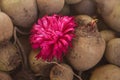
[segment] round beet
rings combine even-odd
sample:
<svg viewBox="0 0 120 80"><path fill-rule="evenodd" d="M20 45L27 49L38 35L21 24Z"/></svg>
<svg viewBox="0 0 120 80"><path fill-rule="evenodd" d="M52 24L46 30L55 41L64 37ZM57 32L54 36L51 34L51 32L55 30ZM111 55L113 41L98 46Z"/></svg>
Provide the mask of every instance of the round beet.
<svg viewBox="0 0 120 80"><path fill-rule="evenodd" d="M73 72L71 67L66 64L61 64L61 66L57 65L54 65L51 70L50 73L50 80L73 80Z"/></svg>
<svg viewBox="0 0 120 80"><path fill-rule="evenodd" d="M78 3L71 6L71 8L74 12L72 13L80 14L89 15L90 16L94 16L96 12L96 7L95 3L91 0L82 0L82 1ZM73 1L74 1L75 0L73 0Z"/></svg>
<svg viewBox="0 0 120 80"><path fill-rule="evenodd" d="M73 41L73 46L69 51L66 58L67 58L68 62L73 66L73 68L79 71L84 71L89 69L96 65L101 59L104 53L105 49L105 43L104 39L100 36L100 34L97 29L97 26L95 20L90 17L86 15L80 15L76 17L76 21L78 26L77 26L75 34L75 37Z"/></svg>
<svg viewBox="0 0 120 80"><path fill-rule="evenodd" d="M6 40L8 40L12 37L13 31L13 25L11 19L10 20L9 16L2 12L0 12L0 43L1 43Z"/></svg>
<svg viewBox="0 0 120 80"><path fill-rule="evenodd" d="M102 30L100 33L103 39L107 42L111 40L112 39L116 38L116 33L114 31L110 30Z"/></svg>
<svg viewBox="0 0 120 80"><path fill-rule="evenodd" d="M0 2L1 10L9 15L15 25L16 25L23 28L30 28L36 20L37 18L37 9L36 0L10 0L12 1L6 0L0 0Z"/></svg>
<svg viewBox="0 0 120 80"><path fill-rule="evenodd" d="M107 45L106 50L105 56L108 61L109 62L116 65L120 66L120 59L119 61L120 57L120 38L116 38L111 40L110 40Z"/></svg>
<svg viewBox="0 0 120 80"><path fill-rule="evenodd" d="M120 68L114 65L108 64L109 65L105 65L95 69L93 72L91 78L90 76L90 80L120 80Z"/></svg>
<svg viewBox="0 0 120 80"><path fill-rule="evenodd" d="M106 24L110 25L108 26L115 30L119 32L120 32L120 25L119 27L120 23L120 17L119 19L120 15L120 1L118 0L108 0L110 1L106 0L95 0L97 4L97 8L99 9L97 9L99 14L101 15L103 19L106 23Z"/></svg>
<svg viewBox="0 0 120 80"><path fill-rule="evenodd" d="M40 17L41 16L48 14L51 14L60 12L64 6L64 2L66 1L62 0L37 0L38 8L40 13Z"/></svg>
<svg viewBox="0 0 120 80"><path fill-rule="evenodd" d="M36 56L39 52L39 50L32 50L30 53L29 58L29 62L31 70L37 75L35 76L47 76L48 77L49 76L49 72L53 65L54 64L51 64L48 62L41 59L39 59L37 60Z"/></svg>
<svg viewBox="0 0 120 80"><path fill-rule="evenodd" d="M7 43L0 45L0 70L3 71L9 71L13 70L17 67L18 67L21 61L20 56L19 57L18 52L16 48L12 43L8 42Z"/></svg>

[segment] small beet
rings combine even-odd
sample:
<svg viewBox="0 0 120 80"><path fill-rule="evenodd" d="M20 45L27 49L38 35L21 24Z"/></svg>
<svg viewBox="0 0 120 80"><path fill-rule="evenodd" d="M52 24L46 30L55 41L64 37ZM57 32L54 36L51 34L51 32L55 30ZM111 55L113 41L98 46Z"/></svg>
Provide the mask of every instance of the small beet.
<svg viewBox="0 0 120 80"><path fill-rule="evenodd" d="M13 70L17 67L18 67L21 61L20 56L19 57L17 49L12 43L8 42L7 43L0 45L0 70L3 71L9 71Z"/></svg>
<svg viewBox="0 0 120 80"><path fill-rule="evenodd" d="M0 6L2 11L9 15L14 24L22 28L30 28L36 20L37 18L37 5L35 0L10 0L12 1L6 0L0 0Z"/></svg>
<svg viewBox="0 0 120 80"><path fill-rule="evenodd" d="M91 0L82 0L82 1L76 4L71 5L71 9L75 12L72 12L77 14L81 15L79 14L85 15L94 16L96 12L96 7L95 3ZM74 1L75 0L73 0L73 1Z"/></svg>
<svg viewBox="0 0 120 80"><path fill-rule="evenodd" d="M108 65L105 65L95 69L92 74L90 78L90 80L120 80L120 68L116 66L111 64L106 64Z"/></svg>
<svg viewBox="0 0 120 80"><path fill-rule="evenodd" d="M41 50L33 50L30 52L29 59L29 64L31 69L34 73L36 76L47 76L48 77L49 76L49 72L53 65L54 64L50 64L50 63L43 60L41 58L37 60L36 57L36 56L39 52Z"/></svg>
<svg viewBox="0 0 120 80"><path fill-rule="evenodd" d="M0 34L0 43L1 43L6 40L8 40L12 37L13 33L13 24L11 20L8 15L2 12L0 12L0 31L1 29Z"/></svg>
<svg viewBox="0 0 120 80"><path fill-rule="evenodd" d="M100 33L103 39L107 42L111 40L112 39L116 38L116 33L114 31L110 30L102 30Z"/></svg>
<svg viewBox="0 0 120 80"><path fill-rule="evenodd" d="M60 12L64 6L65 1L63 0L37 0L38 8L39 11L41 16L46 15L48 15Z"/></svg>
<svg viewBox="0 0 120 80"><path fill-rule="evenodd" d="M66 64L61 64L61 67L57 65L53 66L53 67L50 72L50 80L73 80L73 72L71 67Z"/></svg>
<svg viewBox="0 0 120 80"><path fill-rule="evenodd" d="M120 66L120 59L119 61L120 57L120 38L116 38L111 40L110 40L107 45L106 48L105 56L108 61L109 62L116 65Z"/></svg>

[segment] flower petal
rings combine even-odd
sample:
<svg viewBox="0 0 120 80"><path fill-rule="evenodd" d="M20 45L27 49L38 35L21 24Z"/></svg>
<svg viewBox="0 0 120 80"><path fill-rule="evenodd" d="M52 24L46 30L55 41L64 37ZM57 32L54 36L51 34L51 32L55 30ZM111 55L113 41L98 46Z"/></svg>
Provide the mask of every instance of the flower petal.
<svg viewBox="0 0 120 80"><path fill-rule="evenodd" d="M34 24L32 29L31 31L30 38L30 42L32 46L33 50L34 49L40 48L41 49L40 53L36 56L37 59L42 58L42 59L50 61L55 57L59 60L61 60L64 53L65 55L67 51L69 46L70 46L74 33L74 29L76 25L75 26L75 22L73 18L74 17L65 16L61 16L54 14L56 15L51 16L47 16L47 15L39 19L38 19L37 23Z"/></svg>

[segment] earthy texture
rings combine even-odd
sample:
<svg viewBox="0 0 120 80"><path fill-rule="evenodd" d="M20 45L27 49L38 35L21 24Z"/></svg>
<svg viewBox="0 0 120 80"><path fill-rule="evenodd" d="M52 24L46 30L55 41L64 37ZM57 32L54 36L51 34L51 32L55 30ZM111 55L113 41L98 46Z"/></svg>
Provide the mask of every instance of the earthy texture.
<svg viewBox="0 0 120 80"><path fill-rule="evenodd" d="M109 65L105 65L98 68L94 70L90 79L91 80L120 80L120 68L114 65L108 64Z"/></svg>
<svg viewBox="0 0 120 80"><path fill-rule="evenodd" d="M120 23L120 17L119 19L120 15L120 12L119 14L120 10L120 1L118 0L108 0L110 1L106 0L96 0L97 4L98 11L101 16L102 16L104 21L113 29L119 32L120 32L120 25L119 27Z"/></svg>
<svg viewBox="0 0 120 80"><path fill-rule="evenodd" d="M47 76L48 77L49 76L49 72L53 65L54 64L51 64L41 59L38 59L38 60L35 58L37 54L38 54L40 50L33 50L30 52L29 59L30 67L32 71L37 75L35 76Z"/></svg>
<svg viewBox="0 0 120 80"><path fill-rule="evenodd" d="M64 6L65 1L63 0L37 0L38 8L41 16L46 15L48 15L60 12Z"/></svg>
<svg viewBox="0 0 120 80"><path fill-rule="evenodd" d="M81 16L77 16L76 19L78 23L78 27L76 29L76 34L75 32L76 36L75 39L73 41L73 46L70 50L67 56L68 62L72 65L74 69L81 71L87 70L91 68L97 64L101 59L103 56L105 48L105 43L104 39L102 39L97 29L97 25L96 24L92 25L94 24L91 25L91 21L94 20L88 16L84 15L79 15Z"/></svg>
<svg viewBox="0 0 120 80"><path fill-rule="evenodd" d="M18 67L21 61L20 56L19 57L18 52L15 46L9 42L8 43L1 45L0 46L0 70L3 71L10 71L16 69L16 67Z"/></svg>
<svg viewBox="0 0 120 80"><path fill-rule="evenodd" d="M36 1L34 0L10 0L12 1L6 0L0 0L0 2L1 10L9 15L15 25L20 26L18 27L30 28L36 20L37 18L37 8Z"/></svg>
<svg viewBox="0 0 120 80"><path fill-rule="evenodd" d="M108 61L109 62L116 65L120 66L120 59L119 61L120 57L120 38L117 38L110 40L107 45L106 47L106 51L105 55Z"/></svg>
<svg viewBox="0 0 120 80"><path fill-rule="evenodd" d="M53 66L53 67L50 72L50 80L73 80L73 72L71 67L66 64L61 64L61 66L57 65Z"/></svg>
<svg viewBox="0 0 120 80"><path fill-rule="evenodd" d="M116 33L114 31L108 30L102 30L100 33L103 39L107 42L111 40L112 39L116 38Z"/></svg>
<svg viewBox="0 0 120 80"><path fill-rule="evenodd" d="M8 40L12 37L13 33L13 25L11 19L10 20L9 16L2 12L0 12L0 43L6 40Z"/></svg>

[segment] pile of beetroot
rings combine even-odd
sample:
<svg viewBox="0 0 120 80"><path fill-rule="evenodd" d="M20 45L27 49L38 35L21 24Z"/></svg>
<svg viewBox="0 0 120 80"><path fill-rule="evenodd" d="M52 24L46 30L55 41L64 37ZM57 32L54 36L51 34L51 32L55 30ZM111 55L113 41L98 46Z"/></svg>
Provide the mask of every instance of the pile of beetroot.
<svg viewBox="0 0 120 80"><path fill-rule="evenodd" d="M0 0L0 80L120 80L120 23L120 0Z"/></svg>

